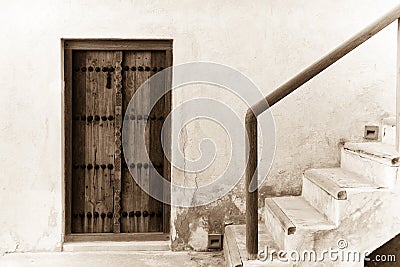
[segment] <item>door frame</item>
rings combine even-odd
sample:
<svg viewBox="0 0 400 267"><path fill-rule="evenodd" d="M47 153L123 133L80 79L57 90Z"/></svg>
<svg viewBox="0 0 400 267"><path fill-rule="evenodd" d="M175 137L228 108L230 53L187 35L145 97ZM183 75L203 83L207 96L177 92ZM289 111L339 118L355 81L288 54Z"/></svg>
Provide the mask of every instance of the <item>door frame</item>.
<svg viewBox="0 0 400 267"><path fill-rule="evenodd" d="M140 241L169 240L171 217L171 207L167 204L163 203L163 233L102 233L78 234L71 234L71 227L72 191L72 93L72 54L73 50L100 50L115 51L134 50L159 51L161 50L166 52L166 67L172 66L173 54L172 56L173 44L173 39L61 39L61 60L63 89L62 92L62 120L63 124L62 131L62 146L63 190L63 225L62 242L69 241ZM169 160L164 156L164 168L163 172L166 176L165 178L171 181L171 168ZM167 114L171 113L172 105L172 94L170 90L166 95L165 105ZM164 141L167 144L165 149L171 149L171 129L167 129L169 134ZM172 77L169 77L168 83L172 85ZM172 194L170 188L168 194Z"/></svg>

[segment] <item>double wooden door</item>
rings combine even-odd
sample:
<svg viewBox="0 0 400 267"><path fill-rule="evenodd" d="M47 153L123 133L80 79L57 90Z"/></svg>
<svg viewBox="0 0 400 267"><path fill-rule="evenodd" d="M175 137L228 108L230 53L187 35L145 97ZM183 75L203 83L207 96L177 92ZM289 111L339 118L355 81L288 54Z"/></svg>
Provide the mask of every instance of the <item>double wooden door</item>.
<svg viewBox="0 0 400 267"><path fill-rule="evenodd" d="M72 143L71 220L71 233L131 233L166 232L166 223L169 219L168 206L146 194L132 177L131 173L147 180L157 172L163 176L167 169L164 163L165 158L161 144L161 130L170 100L165 97L152 109L151 116L147 116L153 90L160 90L160 88L147 88L146 98L134 103L136 112L127 111L128 104L136 90L150 77L168 66L170 60L166 51L160 50L97 50L72 50L71 74L72 78ZM130 120L132 134L139 133L146 127L146 146L152 162L139 162L146 151L135 151L135 155L128 159L123 159L122 142L122 125L124 120ZM134 142L128 145L135 146Z"/></svg>

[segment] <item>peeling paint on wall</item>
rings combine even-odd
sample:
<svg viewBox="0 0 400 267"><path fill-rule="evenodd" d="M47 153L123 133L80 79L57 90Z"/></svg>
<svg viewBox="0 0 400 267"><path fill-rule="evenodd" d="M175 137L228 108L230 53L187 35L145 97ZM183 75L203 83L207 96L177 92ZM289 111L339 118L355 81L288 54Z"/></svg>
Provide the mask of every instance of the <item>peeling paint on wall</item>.
<svg viewBox="0 0 400 267"><path fill-rule="evenodd" d="M173 220L173 223L176 229L176 235L172 242L172 250L182 250L193 249L199 251L206 251L207 249L208 234L214 233L219 234L223 234L225 225L244 223L244 214L241 210L235 203L232 198L243 199L243 191L239 191L235 188L229 195L211 204L199 207L187 208L176 208L176 216Z"/></svg>

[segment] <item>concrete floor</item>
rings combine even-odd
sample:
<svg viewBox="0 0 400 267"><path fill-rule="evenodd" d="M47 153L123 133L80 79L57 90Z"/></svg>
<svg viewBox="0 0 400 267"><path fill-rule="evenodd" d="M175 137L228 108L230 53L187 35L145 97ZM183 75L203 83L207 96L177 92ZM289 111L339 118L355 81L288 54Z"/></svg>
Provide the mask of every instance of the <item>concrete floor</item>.
<svg viewBox="0 0 400 267"><path fill-rule="evenodd" d="M132 252L116 251L111 252L72 252L32 253L13 253L0 256L0 266L3 267L25 266L56 267L106 267L110 266L115 267L126 267L130 266L147 267L159 266L168 267L177 267L182 266L193 267L224 266L223 252L182 252L160 251L136 251Z"/></svg>

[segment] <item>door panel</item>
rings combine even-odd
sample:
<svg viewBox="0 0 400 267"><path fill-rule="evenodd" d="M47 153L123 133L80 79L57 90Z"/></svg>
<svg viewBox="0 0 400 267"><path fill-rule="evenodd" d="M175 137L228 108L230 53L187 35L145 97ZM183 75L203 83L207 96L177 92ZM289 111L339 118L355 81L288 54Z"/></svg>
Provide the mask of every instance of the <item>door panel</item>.
<svg viewBox="0 0 400 267"><path fill-rule="evenodd" d="M150 114L149 129L149 140L150 144L148 149L150 158L154 167L150 169L150 183L152 187L148 189L156 195L162 195L163 189L161 181L155 179L157 171L160 175L164 175L164 156L161 139L161 131L164 120L166 116L165 111L165 99L163 98L155 104ZM149 231L163 231L163 205L160 201L150 198L149 202L150 210L155 213L155 216L151 216L149 220ZM165 51L153 51L151 61L152 61L151 66L154 66L159 69L161 67L166 66L166 56ZM150 98L152 103L157 100L157 94L156 90L163 90L165 93L165 81L161 79L159 84L157 84L157 88L150 88Z"/></svg>
<svg viewBox="0 0 400 267"><path fill-rule="evenodd" d="M149 196L145 191L151 191L149 180L151 175L157 170L150 167L149 162L140 162L146 152L135 150L140 140L134 137L128 139L128 145L133 148L134 153L129 153L131 157L126 159L127 165L123 172L122 181L122 208L121 231L129 233L142 232L162 232L162 203ZM152 158L152 154L154 146L161 143L154 142L154 125L162 125L162 120L157 121L150 116L146 117L150 110L150 96L156 92L152 91L160 88L154 88L144 87L143 99L134 99L133 110L127 110L129 102L136 91L145 81L159 70L163 68L165 63L165 52L161 51L127 51L124 53L123 74L123 109L126 113L126 117L130 120L126 127L130 127L129 132L142 132L146 127L146 136L145 140L147 149L150 153L150 158ZM157 149L159 159L163 157L163 150ZM140 184L140 187L133 178L131 173L136 177Z"/></svg>
<svg viewBox="0 0 400 267"><path fill-rule="evenodd" d="M123 56L121 52L94 51L75 51L73 55L73 84L72 88L73 108L73 174L72 185L73 189L72 196L72 232L78 233L109 232L114 232L114 185L115 179L114 175L115 169L115 133L116 83L116 67Z"/></svg>

